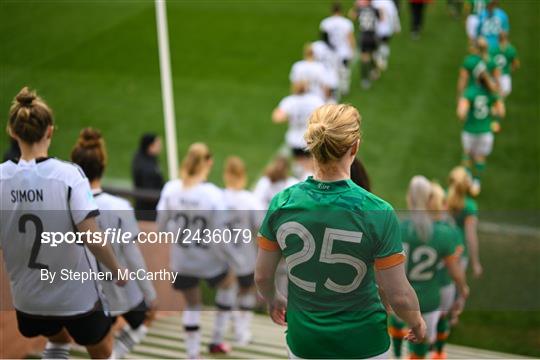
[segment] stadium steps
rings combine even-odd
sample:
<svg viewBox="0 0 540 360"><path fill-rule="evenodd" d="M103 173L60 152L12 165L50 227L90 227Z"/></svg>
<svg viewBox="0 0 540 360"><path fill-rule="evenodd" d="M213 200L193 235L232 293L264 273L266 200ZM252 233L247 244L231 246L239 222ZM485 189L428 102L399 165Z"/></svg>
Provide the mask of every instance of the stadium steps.
<svg viewBox="0 0 540 360"><path fill-rule="evenodd" d="M279 358L283 359L288 357L285 348L284 329L272 323L268 316L261 315L255 315L252 322L253 342L247 346L233 346L233 351L228 355L213 356L207 353L207 347L210 341L214 315L214 311L203 311L201 318L202 340L202 357L208 357L236 359L245 359L254 358L258 359ZM126 357L129 359L173 359L186 357L180 314L158 318L153 324L146 338ZM448 359L517 359L526 357L454 345L447 345ZM88 358L85 349L76 345L71 352L73 358ZM225 340L233 344L232 330Z"/></svg>

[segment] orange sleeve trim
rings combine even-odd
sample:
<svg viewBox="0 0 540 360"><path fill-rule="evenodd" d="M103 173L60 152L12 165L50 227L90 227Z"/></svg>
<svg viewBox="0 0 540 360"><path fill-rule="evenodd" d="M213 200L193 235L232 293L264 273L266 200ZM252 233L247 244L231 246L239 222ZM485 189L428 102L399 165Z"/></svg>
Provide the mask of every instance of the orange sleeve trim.
<svg viewBox="0 0 540 360"><path fill-rule="evenodd" d="M387 269L400 264L404 262L405 260L405 256L403 252L401 252L382 258L376 258L374 263L376 268L376 269L381 270Z"/></svg>
<svg viewBox="0 0 540 360"><path fill-rule="evenodd" d="M461 253L463 250L459 247L457 247L455 252L451 255L445 257L443 260L445 264L446 265L457 262L459 260Z"/></svg>
<svg viewBox="0 0 540 360"><path fill-rule="evenodd" d="M259 247L265 250L270 251L276 251L280 249L278 244L276 241L272 241L268 239L263 236L259 236L258 239L258 243Z"/></svg>

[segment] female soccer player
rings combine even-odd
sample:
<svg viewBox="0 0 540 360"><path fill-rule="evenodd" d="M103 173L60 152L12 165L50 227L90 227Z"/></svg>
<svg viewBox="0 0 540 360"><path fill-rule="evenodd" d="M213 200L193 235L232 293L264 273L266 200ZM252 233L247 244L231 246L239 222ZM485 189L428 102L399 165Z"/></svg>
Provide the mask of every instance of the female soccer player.
<svg viewBox="0 0 540 360"><path fill-rule="evenodd" d="M315 160L315 174L305 181L284 190L274 197L261 227L255 277L257 288L268 304L272 320L280 325L288 325L287 340L290 357L315 358L367 358L387 355L390 344L386 323L387 315L378 293L375 278L393 308L412 327L408 337L413 341L422 341L425 334L425 324L418 310L418 302L413 290L405 277L403 252L397 219L393 210L389 204L350 181L350 167L360 146L360 115L354 107L347 105L324 105L312 114L305 137L309 149ZM274 271L283 255L287 263L289 283L287 298L276 292L274 285Z"/></svg>
<svg viewBox="0 0 540 360"><path fill-rule="evenodd" d="M452 309L455 309L455 305L463 302L456 302L456 286L444 263L439 263L436 276L438 277L440 287L440 316L437 325L437 339L434 345L434 353L431 358L438 359L446 359L446 354L444 351L444 346L450 334L450 315ZM430 199L428 204L428 208L436 220L447 223L450 227L455 228L455 223L449 215L447 211L447 204L445 191L439 184L433 183ZM455 238L457 253L461 254L464 248L463 237L460 231L456 227Z"/></svg>
<svg viewBox="0 0 540 360"><path fill-rule="evenodd" d="M107 164L107 154L104 141L100 132L91 128L82 129L76 144L71 153L71 160L80 166L89 180L93 195L100 211L98 223L102 229L113 229L131 233L133 238L126 242L114 242L112 246L116 256L121 265L131 271L146 270L146 265L143 257L135 240L139 230L133 209L127 201L121 198L108 194L101 189L101 179ZM117 316L122 316L127 323L117 336L114 348L116 358L123 358L137 344L143 339L147 332L146 322L151 316L156 303L156 292L151 281L131 281L123 288L116 287L109 281L100 281L106 297L109 310L115 322ZM100 268L104 265L98 264Z"/></svg>
<svg viewBox="0 0 540 360"><path fill-rule="evenodd" d="M306 173L311 173L312 169L312 160L310 155L306 148L306 143L303 136L307 128L307 123L310 116L315 109L325 104L324 101L317 96L307 92L307 86L305 82L296 82L292 84L292 90L293 94L288 96L281 100L279 104L272 114L272 121L277 124L288 122L289 127L285 136L285 141L287 145L292 153L294 160L294 165L293 169L296 177L307 177Z"/></svg>
<svg viewBox="0 0 540 360"><path fill-rule="evenodd" d="M206 181L213 165L212 154L204 143L193 143L181 163L180 180L169 181L163 189L158 205L158 226L159 230L182 234L181 238L171 247L170 268L179 273L173 287L181 292L186 302L186 307L183 312L183 323L186 334L186 350L189 358L199 358L201 335L200 328L201 294L199 286L200 279L204 279L210 287L217 288L215 303L218 309L215 320L213 336L208 350L212 353L227 353L231 348L222 342L232 307L236 299L234 280L228 269L228 262L237 260L230 256L231 252L227 247L222 247L209 235L216 229L223 229L225 225L224 216L225 205L222 190Z"/></svg>
<svg viewBox="0 0 540 360"><path fill-rule="evenodd" d="M263 208L262 204L252 192L246 190L247 180L246 168L243 161L239 157L231 156L226 160L223 177L225 185L224 196L226 207L228 211L228 226L232 232L249 230L252 234L256 234L262 220L261 212ZM247 345L251 339L251 320L256 302L254 283L254 275L256 255L256 246L254 241L247 242L245 238L234 243L234 255L238 260L239 266L232 265L239 287L239 291L237 299L238 310L233 313L234 325L236 340L239 345Z"/></svg>
<svg viewBox="0 0 540 360"><path fill-rule="evenodd" d="M264 209L267 209L273 197L279 192L288 187L298 183L297 179L289 175L289 164L288 159L282 156L277 156L267 167L265 171L265 175L259 179L255 187L254 192L255 195L263 205Z"/></svg>
<svg viewBox="0 0 540 360"><path fill-rule="evenodd" d="M25 87L15 96L9 113L8 134L17 141L21 150L21 158L7 161L0 165L0 224L0 243L10 280L13 303L16 310L19 331L26 337L44 336L49 338L42 357L47 358L68 358L70 337L77 343L86 347L92 358L109 358L112 352L111 319L104 313L96 281L83 282L60 277L67 271L82 275L96 272L84 247L62 241L54 246L42 241L44 234L54 232L73 235L74 225L79 233L87 232L92 236L81 236L86 247L115 275L121 270L109 244L105 247L95 236L101 235L95 217L100 213L91 193L88 181L78 166L47 156L54 130L52 111L46 103L32 91ZM124 281L117 281L117 285L125 285Z"/></svg>
<svg viewBox="0 0 540 360"><path fill-rule="evenodd" d="M465 92L459 100L457 108L457 116L464 124L461 136L463 151L463 161L473 175L473 181L471 191L473 196L477 196L481 190L481 178L485 169L487 157L492 151L494 139L494 133L500 132L500 119L505 116L505 107L503 102L497 94L489 90L487 83L481 79L480 84L468 87Z"/></svg>
<svg viewBox="0 0 540 360"><path fill-rule="evenodd" d="M476 202L470 195L472 188L472 184L470 176L464 167L460 166L451 170L449 177L448 198L448 207L450 215L453 217L464 238L464 250L462 256L462 265L465 270L470 259L473 276L477 278L481 276L483 272L483 268L480 261L477 229L478 219L478 207Z"/></svg>
<svg viewBox="0 0 540 360"><path fill-rule="evenodd" d="M443 260L450 275L457 285L460 296L466 298L469 292L464 273L459 262L459 252L456 252L456 245L457 231L446 223L435 219L433 215L429 213L428 206L432 192L432 183L423 176L416 176L411 179L407 196L408 209L410 210L410 218L402 222L401 227L403 241L408 260L407 269L407 276L413 287L418 297L422 314L427 326L427 335L424 341L410 345L410 358L424 358L427 354L431 345L436 341L437 323L439 319L440 293L441 286L436 275L438 263ZM396 334L405 325L397 318L393 316L391 333ZM400 354L401 340L399 336L394 336L394 353L398 358Z"/></svg>

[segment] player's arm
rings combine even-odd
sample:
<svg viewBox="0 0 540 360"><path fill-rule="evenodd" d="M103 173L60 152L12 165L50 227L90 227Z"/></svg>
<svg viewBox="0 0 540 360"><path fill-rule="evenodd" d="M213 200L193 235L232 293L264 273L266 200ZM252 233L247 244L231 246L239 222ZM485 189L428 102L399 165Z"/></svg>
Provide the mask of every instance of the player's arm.
<svg viewBox="0 0 540 360"><path fill-rule="evenodd" d="M466 276L459 262L459 253L456 253L452 255L445 258L444 262L449 274L455 283L459 294L465 300L469 295L469 288L466 281Z"/></svg>
<svg viewBox="0 0 540 360"><path fill-rule="evenodd" d="M106 266L109 269L116 275L121 268L114 254L110 243L104 243L91 241L91 236L82 236L86 246L99 262ZM100 233L101 231L94 217L91 217L84 220L80 223L77 226L78 231L82 233ZM121 286L125 284L126 280L117 280L117 284Z"/></svg>
<svg viewBox="0 0 540 360"><path fill-rule="evenodd" d="M278 107L274 109L272 113L272 121L277 124L287 122L288 120L288 116L286 112L282 109Z"/></svg>
<svg viewBox="0 0 540 360"><path fill-rule="evenodd" d="M376 279L379 286L385 295L386 300L398 317L407 323L412 331L412 334L409 334L409 339L414 342L423 342L426 331L426 325L421 316L418 300L415 292L406 277L404 265L403 262L394 266L388 268L376 270Z"/></svg>
<svg viewBox="0 0 540 360"><path fill-rule="evenodd" d="M352 32L349 32L348 37L349 44L352 50L356 49L356 43L355 38L354 31L350 31Z"/></svg>
<svg viewBox="0 0 540 360"><path fill-rule="evenodd" d="M268 304L270 316L276 324L286 326L286 320L285 316L286 312L287 304L286 298L279 294L275 286L275 273L281 257L281 252L275 248L277 244L264 238L259 238L259 248L257 257L254 277L256 286L259 293Z"/></svg>
<svg viewBox="0 0 540 360"><path fill-rule="evenodd" d="M458 104L456 112L458 118L462 121L464 121L469 111L470 105L470 104L469 100L463 97L461 97L458 102Z"/></svg>
<svg viewBox="0 0 540 360"><path fill-rule="evenodd" d="M467 70L463 68L461 68L459 72L458 80L457 85L457 97L460 98L469 80L469 74Z"/></svg>
<svg viewBox="0 0 540 360"><path fill-rule="evenodd" d="M470 215L465 218L464 226L465 230L465 237L467 242L470 260L473 271L474 277L480 277L483 271L480 261L479 254L479 247L477 231L477 224L478 220L476 216Z"/></svg>
<svg viewBox="0 0 540 360"><path fill-rule="evenodd" d="M505 117L506 113L506 111L504 103L501 99L498 99L494 104L492 108L492 114L498 118L500 119Z"/></svg>

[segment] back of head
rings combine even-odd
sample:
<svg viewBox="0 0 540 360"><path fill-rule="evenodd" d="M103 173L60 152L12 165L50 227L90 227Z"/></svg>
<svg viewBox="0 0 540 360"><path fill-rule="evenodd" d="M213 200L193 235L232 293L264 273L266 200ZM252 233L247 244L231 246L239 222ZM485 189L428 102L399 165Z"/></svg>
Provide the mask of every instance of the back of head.
<svg viewBox="0 0 540 360"><path fill-rule="evenodd" d="M224 181L226 188L238 189L244 189L247 183L247 178L245 165L243 161L240 157L235 156L231 156L226 159L224 171Z"/></svg>
<svg viewBox="0 0 540 360"><path fill-rule="evenodd" d="M266 168L265 174L269 179L273 183L286 180L288 178L289 166L289 161L284 157L280 156L275 158L273 162Z"/></svg>
<svg viewBox="0 0 540 360"><path fill-rule="evenodd" d="M448 208L453 214L460 212L463 208L465 203L465 199L470 190L471 185L471 180L469 175L466 169L462 166L458 166L453 169L450 173L449 178L448 199L447 200L448 204Z"/></svg>
<svg viewBox="0 0 540 360"><path fill-rule="evenodd" d="M304 59L312 59L314 56L312 43L306 43L303 48L303 55Z"/></svg>
<svg viewBox="0 0 540 360"><path fill-rule="evenodd" d="M328 104L320 107L315 110L310 117L308 127L304 137L307 143L307 148L319 164L326 164L341 159L360 138L360 122L361 118L359 113L353 106L342 104Z"/></svg>
<svg viewBox="0 0 540 360"><path fill-rule="evenodd" d="M182 162L180 172L180 176L182 180L185 180L201 174L205 170L207 162L212 158L210 151L207 145L203 143L198 142L190 145L189 149Z"/></svg>
<svg viewBox="0 0 540 360"><path fill-rule="evenodd" d="M304 81L296 81L291 84L291 93L299 95L304 94L307 92L308 88L308 84Z"/></svg>
<svg viewBox="0 0 540 360"><path fill-rule="evenodd" d="M71 160L80 166L90 181L99 180L102 176L107 163L107 154L104 140L99 130L88 127L82 130L71 153Z"/></svg>
<svg viewBox="0 0 540 360"><path fill-rule="evenodd" d="M431 194L428 205L429 210L433 211L438 212L444 211L446 207L446 195L444 190L440 184L435 182L432 182Z"/></svg>
<svg viewBox="0 0 540 360"><path fill-rule="evenodd" d="M149 148L154 142L157 138L157 134L151 133L146 133L141 136L139 143L139 152L143 154L147 154Z"/></svg>
<svg viewBox="0 0 540 360"><path fill-rule="evenodd" d="M426 242L431 237L432 231L432 220L427 211L432 189L432 184L426 177L419 175L412 177L409 186L407 196L408 207L411 212L410 217L419 238Z"/></svg>
<svg viewBox="0 0 540 360"><path fill-rule="evenodd" d="M332 14L341 14L342 12L342 6L340 2L339 1L335 1L331 6L331 10Z"/></svg>
<svg viewBox="0 0 540 360"><path fill-rule="evenodd" d="M13 135L28 144L33 144L40 141L44 137L49 126L53 126L53 116L52 111L46 103L37 95L35 91L31 91L28 87L24 87L14 98L10 109L8 126Z"/></svg>

